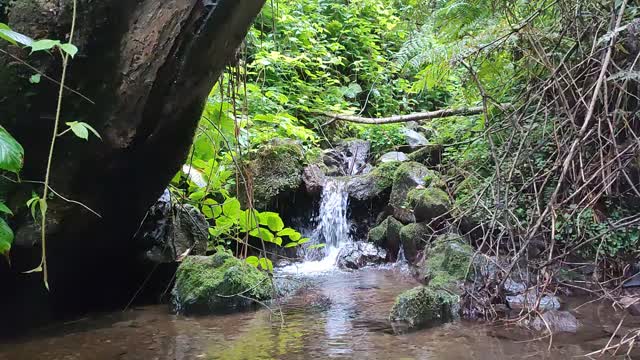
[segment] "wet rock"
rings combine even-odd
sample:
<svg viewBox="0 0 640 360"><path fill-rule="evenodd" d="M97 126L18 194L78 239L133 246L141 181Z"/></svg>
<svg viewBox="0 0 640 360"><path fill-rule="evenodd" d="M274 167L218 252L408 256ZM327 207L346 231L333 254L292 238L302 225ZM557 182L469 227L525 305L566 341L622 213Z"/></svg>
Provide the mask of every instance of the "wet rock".
<svg viewBox="0 0 640 360"><path fill-rule="evenodd" d="M182 313L217 313L243 309L252 305L257 301L271 300L273 289L269 277L263 272L239 259L227 253L220 252L212 256L191 256L186 258L179 267L176 274L176 280L172 293L172 301L175 311Z"/></svg>
<svg viewBox="0 0 640 360"><path fill-rule="evenodd" d="M399 162L409 161L409 157L406 154L402 152L392 151L393 152L388 152L382 155L378 160L381 163L398 161Z"/></svg>
<svg viewBox="0 0 640 360"><path fill-rule="evenodd" d="M394 174L392 190L389 203L394 208L394 217L404 223L416 222L413 213L407 203L407 196L410 191L419 187L425 187L429 185L433 179L438 178L436 173L420 163L414 162L403 162L397 169Z"/></svg>
<svg viewBox="0 0 640 360"><path fill-rule="evenodd" d="M400 237L400 232L403 226L401 223L391 216L389 216L377 226L371 229L368 234L368 240L374 244L387 250L389 253L391 261L394 261L399 251L401 242Z"/></svg>
<svg viewBox="0 0 640 360"><path fill-rule="evenodd" d="M428 141L424 135L414 130L406 128L405 127L402 131L405 137L406 144L410 146L411 148L415 148L427 145Z"/></svg>
<svg viewBox="0 0 640 360"><path fill-rule="evenodd" d="M526 284L522 282L515 281L509 278L504 281L503 287L506 293L510 295L514 295L521 294L525 292L527 288Z"/></svg>
<svg viewBox="0 0 640 360"><path fill-rule="evenodd" d="M458 317L459 311L459 296L447 291L430 287L420 286L400 294L396 299L389 316L390 322L401 322L407 324L409 328L418 328L431 326L452 320Z"/></svg>
<svg viewBox="0 0 640 360"><path fill-rule="evenodd" d="M417 222L430 222L448 213L451 205L450 203L449 196L442 189L431 186L423 189L412 189L407 195L408 206L413 210L414 217Z"/></svg>
<svg viewBox="0 0 640 360"><path fill-rule="evenodd" d="M361 174L367 173L371 167L367 164L370 148L370 142L364 140L354 139L348 140L343 140L331 149L325 150L323 157L323 161L328 169L326 175L331 176L343 176Z"/></svg>
<svg viewBox="0 0 640 360"><path fill-rule="evenodd" d="M471 259L474 253L473 248L465 242L463 238L456 234L444 234L436 237L429 247L426 254L426 260L422 266L423 272L423 281L431 286L435 286L454 290L460 281L461 282L472 276L473 268L470 268Z"/></svg>
<svg viewBox="0 0 640 360"><path fill-rule="evenodd" d="M318 164L311 164L304 169L302 177L305 185L306 191L309 193L320 193L326 182L326 177L323 171Z"/></svg>
<svg viewBox="0 0 640 360"><path fill-rule="evenodd" d="M347 190L351 198L358 200L369 200L377 197L389 190L393 184L395 170L403 163L397 162L390 162L381 164L368 173L363 175L351 177L347 184Z"/></svg>
<svg viewBox="0 0 640 360"><path fill-rule="evenodd" d="M387 255L386 251L370 243L360 242L354 242L348 244L342 248L338 256L337 264L340 268L347 269L358 269L370 265L375 265L384 263Z"/></svg>
<svg viewBox="0 0 640 360"><path fill-rule="evenodd" d="M525 293L513 296L506 296L506 300L510 308L514 309L533 308L538 300L538 294L535 289L531 289ZM541 311L559 310L561 306L559 299L555 296L548 294L544 294L540 299L537 309Z"/></svg>
<svg viewBox="0 0 640 360"><path fill-rule="evenodd" d="M405 257L411 264L416 262L418 255L418 251L424 249L425 245L429 242L433 235L433 230L425 223L414 223L403 226L400 232L400 237L401 245L403 249Z"/></svg>
<svg viewBox="0 0 640 360"><path fill-rule="evenodd" d="M256 159L252 161L249 167L253 177L253 203L256 209L264 210L277 196L287 192L294 191L298 189L302 183L303 164L305 159L303 149L297 142L289 140L276 140L270 145L262 149L257 155ZM242 199L246 201L246 195L243 194Z"/></svg>
<svg viewBox="0 0 640 360"><path fill-rule="evenodd" d="M184 205L174 202L169 191L166 190L160 198L148 211L147 215L136 236L136 241L142 243L144 248L148 249L145 253L146 259L156 263L170 263L175 261L181 256L186 254L197 255L202 255L206 252L208 237L207 230L209 226L203 215L194 207L188 204Z"/></svg>
<svg viewBox="0 0 640 360"><path fill-rule="evenodd" d="M567 311L550 310L545 312L540 316L536 317L533 321L530 322L529 326L537 331L550 331L554 334L559 333L576 333L581 324L574 315Z"/></svg>
<svg viewBox="0 0 640 360"><path fill-rule="evenodd" d="M623 306L631 315L636 316L640 316L640 288L634 287L636 288L625 288L623 291L623 296L619 301Z"/></svg>

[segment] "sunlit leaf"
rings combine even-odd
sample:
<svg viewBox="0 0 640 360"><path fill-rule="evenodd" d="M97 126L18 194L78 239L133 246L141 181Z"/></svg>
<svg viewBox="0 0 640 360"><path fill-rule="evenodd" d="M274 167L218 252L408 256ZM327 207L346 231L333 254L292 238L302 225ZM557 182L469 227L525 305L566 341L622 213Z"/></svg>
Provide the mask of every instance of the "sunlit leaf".
<svg viewBox="0 0 640 360"><path fill-rule="evenodd" d="M270 259L264 258L260 258L259 261L260 268L264 269L262 270L273 271L273 264Z"/></svg>
<svg viewBox="0 0 640 360"><path fill-rule="evenodd" d="M6 222L0 217L0 254L6 255L10 251L14 238L14 234L12 230Z"/></svg>
<svg viewBox="0 0 640 360"><path fill-rule="evenodd" d="M16 173L20 171L23 165L24 150L20 144L0 125L0 169Z"/></svg>
<svg viewBox="0 0 640 360"><path fill-rule="evenodd" d="M260 260L258 257L254 256L250 256L245 259L245 261L246 263L257 268L260 262Z"/></svg>
<svg viewBox="0 0 640 360"><path fill-rule="evenodd" d="M0 39L4 39L14 45L20 44L22 45L29 46L33 43L33 39L27 36L20 33L14 31L7 25L3 23L0 23Z"/></svg>
<svg viewBox="0 0 640 360"><path fill-rule="evenodd" d="M77 53L78 52L78 48L74 45L69 43L65 43L65 44L60 45L60 49L66 53L73 58Z"/></svg>
<svg viewBox="0 0 640 360"><path fill-rule="evenodd" d="M242 211L241 210L241 205L239 201L235 198L231 198L226 201L225 202L222 206L222 210L224 214L228 217L234 218L238 218L240 215Z"/></svg>
<svg viewBox="0 0 640 360"><path fill-rule="evenodd" d="M30 45L32 52L43 51L49 50L61 44L59 40L42 39L42 40L33 41Z"/></svg>
<svg viewBox="0 0 640 360"><path fill-rule="evenodd" d="M268 242L274 242L274 235L268 230L264 228L258 228L253 230L249 233L250 235Z"/></svg>
<svg viewBox="0 0 640 360"><path fill-rule="evenodd" d="M29 78L29 82L33 84L37 84L40 83L41 79L41 75L39 74L34 74Z"/></svg>

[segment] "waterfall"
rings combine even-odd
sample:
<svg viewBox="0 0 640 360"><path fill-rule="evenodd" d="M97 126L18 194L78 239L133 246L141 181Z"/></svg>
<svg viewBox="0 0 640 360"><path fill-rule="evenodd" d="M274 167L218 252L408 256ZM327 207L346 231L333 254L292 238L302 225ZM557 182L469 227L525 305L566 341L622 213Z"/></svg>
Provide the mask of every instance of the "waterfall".
<svg viewBox="0 0 640 360"><path fill-rule="evenodd" d="M314 273L328 271L334 269L338 255L342 247L351 240L349 233L351 225L347 217L349 196L346 190L346 180L339 178L330 178L324 186L321 200L320 209L317 221L318 225L314 231L308 246L320 244L325 244L324 248L318 249L303 249L305 252L305 262L288 266L282 269L284 272L305 273Z"/></svg>

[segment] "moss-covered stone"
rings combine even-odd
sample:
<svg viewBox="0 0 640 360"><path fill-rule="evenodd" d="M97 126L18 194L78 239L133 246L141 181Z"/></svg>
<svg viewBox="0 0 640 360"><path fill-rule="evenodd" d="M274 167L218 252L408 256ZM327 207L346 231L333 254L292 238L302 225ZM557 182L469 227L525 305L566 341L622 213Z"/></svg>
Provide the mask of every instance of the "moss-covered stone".
<svg viewBox="0 0 640 360"><path fill-rule="evenodd" d="M431 286L450 289L451 290L455 289L460 281L464 281L467 277L472 275L470 272L470 263L474 252L472 247L464 242L463 238L455 234L444 234L435 238L428 250L427 257L423 266L424 272L424 280Z"/></svg>
<svg viewBox="0 0 640 360"><path fill-rule="evenodd" d="M402 227L399 234L402 247L406 258L409 262L413 263L417 260L418 251L424 249L425 245L429 242L431 237L432 237L433 231L427 223L412 223Z"/></svg>
<svg viewBox="0 0 640 360"><path fill-rule="evenodd" d="M428 187L432 181L439 177L436 173L420 163L414 162L404 162L395 170L391 195L389 203L394 209L394 216L403 223L408 223L416 221L413 214L407 203L407 196L410 191L419 187Z"/></svg>
<svg viewBox="0 0 640 360"><path fill-rule="evenodd" d="M368 241L373 243L378 246L388 250L391 256L391 261L395 260L395 256L398 252L400 247L400 232L403 226L401 223L391 216L389 216L377 226L371 229L368 234Z"/></svg>
<svg viewBox="0 0 640 360"><path fill-rule="evenodd" d="M253 175L253 193L254 207L258 209L265 209L272 201L277 196L282 193L297 190L302 183L302 173L304 165L304 152L302 148L298 143L291 141L278 141L259 152L256 158L250 165L251 171Z"/></svg>
<svg viewBox="0 0 640 360"><path fill-rule="evenodd" d="M378 196L392 187L394 178L394 173L401 163L399 162L391 162L381 164L370 172L364 175L351 178L347 185L347 190L352 198L359 200L366 200L374 198Z"/></svg>
<svg viewBox="0 0 640 360"><path fill-rule="evenodd" d="M417 222L429 222L447 213L450 208L450 202L449 197L445 191L433 186L427 188L413 189L407 195L407 200L409 208L411 208Z"/></svg>
<svg viewBox="0 0 640 360"><path fill-rule="evenodd" d="M428 166L437 166L441 162L443 150L443 146L438 144L433 144L431 145L427 145L416 151L409 154L409 159L412 161L418 162Z"/></svg>
<svg viewBox="0 0 640 360"><path fill-rule="evenodd" d="M425 327L452 320L458 316L459 308L459 296L444 290L431 287L420 286L400 294L397 298L391 310L389 318L391 322L401 322L405 323L411 328Z"/></svg>
<svg viewBox="0 0 640 360"><path fill-rule="evenodd" d="M227 253L217 253L212 256L195 256L187 257L178 268L174 288L172 292L173 298L173 305L178 312L191 313L218 313L245 308L253 304L254 300L263 301L272 298L273 289L269 277L264 273Z"/></svg>

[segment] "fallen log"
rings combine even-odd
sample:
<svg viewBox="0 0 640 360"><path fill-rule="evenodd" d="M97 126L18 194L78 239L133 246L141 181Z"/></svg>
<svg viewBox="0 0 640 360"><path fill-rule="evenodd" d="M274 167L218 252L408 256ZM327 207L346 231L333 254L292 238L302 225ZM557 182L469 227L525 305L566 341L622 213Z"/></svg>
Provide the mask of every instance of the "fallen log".
<svg viewBox="0 0 640 360"><path fill-rule="evenodd" d="M454 116L468 116L481 114L484 110L482 106L475 107L470 107L451 109L444 109L427 112L422 112L404 115L396 115L388 117L376 118L370 118L350 115L330 114L323 114L331 118L331 120L323 125L328 125L336 121L344 121L363 124L372 124L374 125L407 122L412 121L421 121Z"/></svg>

